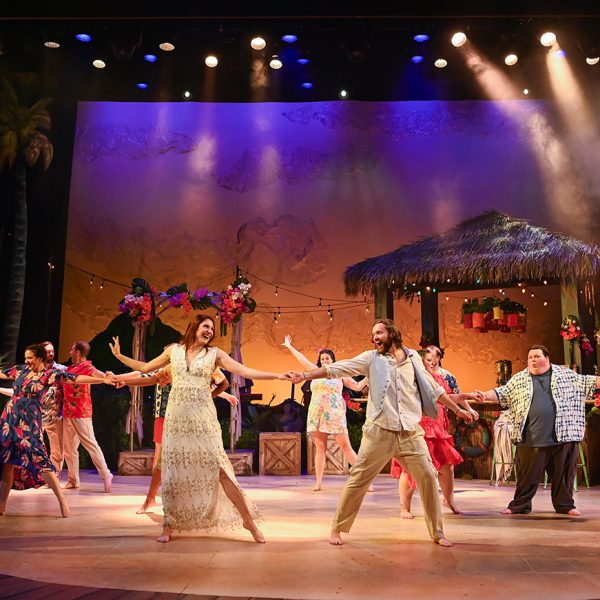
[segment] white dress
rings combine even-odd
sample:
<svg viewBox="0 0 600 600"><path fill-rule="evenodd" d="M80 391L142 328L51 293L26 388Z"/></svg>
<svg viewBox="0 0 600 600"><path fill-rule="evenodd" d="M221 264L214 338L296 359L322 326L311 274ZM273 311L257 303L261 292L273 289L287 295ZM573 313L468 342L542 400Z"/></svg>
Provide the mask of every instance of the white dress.
<svg viewBox="0 0 600 600"><path fill-rule="evenodd" d="M165 417L161 458L162 476L162 495L164 514L164 523L176 530L189 530L200 529L218 532L232 529L242 525L242 518L223 490L219 482L219 470L223 470L234 484L239 487L230 462L224 450L221 431L213 399L211 395L210 378L215 366L217 351L215 347L202 351L187 367L185 345L173 346L170 356L173 382ZM252 518L260 518L259 512L254 504L246 499Z"/></svg>

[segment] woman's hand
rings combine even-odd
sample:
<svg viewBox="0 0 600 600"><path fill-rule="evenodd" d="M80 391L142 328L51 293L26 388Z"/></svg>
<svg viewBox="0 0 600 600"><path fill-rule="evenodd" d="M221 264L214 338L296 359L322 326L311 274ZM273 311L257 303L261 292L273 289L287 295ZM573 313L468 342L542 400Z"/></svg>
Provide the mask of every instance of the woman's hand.
<svg viewBox="0 0 600 600"><path fill-rule="evenodd" d="M284 341L281 345L288 349L292 347L292 339L290 335L286 335Z"/></svg>
<svg viewBox="0 0 600 600"><path fill-rule="evenodd" d="M473 419L471 413L468 411L464 409L460 408L455 414L457 418L458 417L462 418L467 424L471 423Z"/></svg>
<svg viewBox="0 0 600 600"><path fill-rule="evenodd" d="M112 345L109 341L109 346L113 355L117 358L121 355L119 338L120 337L116 336L112 338L113 340Z"/></svg>
<svg viewBox="0 0 600 600"><path fill-rule="evenodd" d="M234 395L227 392L221 392L218 397L226 399L232 406L237 406L235 405L239 404L239 399Z"/></svg>

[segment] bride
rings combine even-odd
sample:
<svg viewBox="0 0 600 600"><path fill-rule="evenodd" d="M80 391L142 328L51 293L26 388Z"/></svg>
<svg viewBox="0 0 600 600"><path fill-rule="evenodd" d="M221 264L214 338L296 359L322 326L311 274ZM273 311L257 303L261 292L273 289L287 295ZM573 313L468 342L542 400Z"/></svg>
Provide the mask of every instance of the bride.
<svg viewBox="0 0 600 600"><path fill-rule="evenodd" d="M170 541L173 530L190 530L199 529L220 532L234 528L240 524L250 532L257 543L265 543L265 538L254 521L261 516L255 505L246 499L236 479L230 462L223 447L221 431L211 393L211 375L217 366L250 379L284 379L283 375L251 369L229 357L223 350L210 346L214 335L214 320L206 314L197 314L190 322L181 342L167 347L162 354L145 364L141 372L149 372L171 363L173 383L165 418L161 459L163 508L164 512L163 531L156 541L164 543ZM139 362L121 355L118 336L110 346L116 358L132 368L139 367Z"/></svg>

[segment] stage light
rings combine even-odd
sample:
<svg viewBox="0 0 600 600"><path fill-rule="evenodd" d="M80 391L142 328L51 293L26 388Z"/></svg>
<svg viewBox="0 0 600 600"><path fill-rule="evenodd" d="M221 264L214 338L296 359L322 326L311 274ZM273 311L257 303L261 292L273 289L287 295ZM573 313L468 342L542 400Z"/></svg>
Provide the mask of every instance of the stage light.
<svg viewBox="0 0 600 600"><path fill-rule="evenodd" d="M281 69L283 65L282 61L279 59L277 55L273 55L273 56L269 64L272 69L277 70Z"/></svg>
<svg viewBox="0 0 600 600"><path fill-rule="evenodd" d="M47 48L54 49L60 48L60 43L55 41L45 41L44 44Z"/></svg>
<svg viewBox="0 0 600 600"><path fill-rule="evenodd" d="M420 55L416 55L411 57L411 62L414 64L418 64L424 61L424 57Z"/></svg>
<svg viewBox="0 0 600 600"><path fill-rule="evenodd" d="M555 44L557 39L556 36L553 32L545 32L540 38L540 42L543 46L547 47L551 47L554 43Z"/></svg>
<svg viewBox="0 0 600 600"><path fill-rule="evenodd" d="M418 34L414 36L413 35L413 40L417 42L417 43L421 43L425 42L429 40L429 36L425 34Z"/></svg>
<svg viewBox="0 0 600 600"><path fill-rule="evenodd" d="M465 44L467 40L467 35L462 32L458 32L452 35L451 41L452 45L456 47L460 47L464 45Z"/></svg>
<svg viewBox="0 0 600 600"><path fill-rule="evenodd" d="M566 51L563 49L559 49L554 52L554 56L557 58L564 58L566 55Z"/></svg>
<svg viewBox="0 0 600 600"><path fill-rule="evenodd" d="M599 61L600 63L600 57L586 57L586 63L589 65L594 65L598 64Z"/></svg>
<svg viewBox="0 0 600 600"><path fill-rule="evenodd" d="M102 69L106 67L106 64L104 60L100 59L94 59L92 63L94 67L98 69Z"/></svg>
<svg viewBox="0 0 600 600"><path fill-rule="evenodd" d="M297 63L301 65L305 65L309 63L310 62L309 59L301 57L297 59Z"/></svg>
<svg viewBox="0 0 600 600"><path fill-rule="evenodd" d="M169 52L174 51L175 47L171 42L166 41L159 44L159 48L165 52Z"/></svg>
<svg viewBox="0 0 600 600"><path fill-rule="evenodd" d="M217 57L213 55L208 55L205 59L205 63L209 68L213 68L217 66L219 61Z"/></svg>
<svg viewBox="0 0 600 600"><path fill-rule="evenodd" d="M349 95L347 90L343 89L341 89L338 94L338 97L343 100L344 100L348 99Z"/></svg>
<svg viewBox="0 0 600 600"><path fill-rule="evenodd" d="M528 88L524 88L523 90L523 94L525 95L529 95L530 94L530 90Z"/></svg>
<svg viewBox="0 0 600 600"><path fill-rule="evenodd" d="M144 60L146 60L148 62L153 63L157 61L157 56L153 54L147 54L145 55L144 56Z"/></svg>
<svg viewBox="0 0 600 600"><path fill-rule="evenodd" d="M311 82L305 82L301 84L301 88L302 87L305 89L312 89L313 85Z"/></svg>
<svg viewBox="0 0 600 600"><path fill-rule="evenodd" d="M251 40L250 44L253 50L261 50L265 48L266 46L266 41L261 37L256 37Z"/></svg>
<svg viewBox="0 0 600 600"><path fill-rule="evenodd" d="M141 83L137 83L136 86L138 89L145 90L149 87L148 86L146 83L140 82Z"/></svg>
<svg viewBox="0 0 600 600"><path fill-rule="evenodd" d="M505 57L504 61L507 66L511 66L515 65L518 61L518 56L515 54L509 54Z"/></svg>
<svg viewBox="0 0 600 600"><path fill-rule="evenodd" d="M290 34L285 34L287 35L283 35L281 39L285 42L290 44L296 42L298 38L297 37L296 35Z"/></svg>
<svg viewBox="0 0 600 600"><path fill-rule="evenodd" d="M85 33L79 33L75 35L75 38L80 41L86 43L91 41L92 39L90 35Z"/></svg>
<svg viewBox="0 0 600 600"><path fill-rule="evenodd" d="M440 68L445 68L447 65L448 64L446 60L442 58L438 58L434 63L435 67Z"/></svg>
<svg viewBox="0 0 600 600"><path fill-rule="evenodd" d="M184 99L187 100L191 99L192 95L190 91L188 90L187 90L182 93Z"/></svg>

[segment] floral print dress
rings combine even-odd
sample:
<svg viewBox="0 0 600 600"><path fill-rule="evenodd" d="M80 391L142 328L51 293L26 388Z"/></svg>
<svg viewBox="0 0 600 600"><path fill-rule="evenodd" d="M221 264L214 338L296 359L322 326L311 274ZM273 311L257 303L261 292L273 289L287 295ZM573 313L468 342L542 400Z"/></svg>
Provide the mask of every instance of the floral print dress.
<svg viewBox="0 0 600 600"><path fill-rule="evenodd" d="M331 434L339 434L347 432L346 409L346 404L342 395L343 383L341 379L316 379L311 382L311 388L312 396L308 412L307 421L307 433L318 431Z"/></svg>
<svg viewBox="0 0 600 600"><path fill-rule="evenodd" d="M42 471L56 471L49 458L43 441L42 422L42 406L44 395L50 390L67 380L71 380L76 377L58 369L48 369L36 374L23 364L3 370L3 373L13 380L14 394L6 405L0 418L0 464L10 464L15 465L13 488L19 490L41 487L45 483L41 476Z"/></svg>

